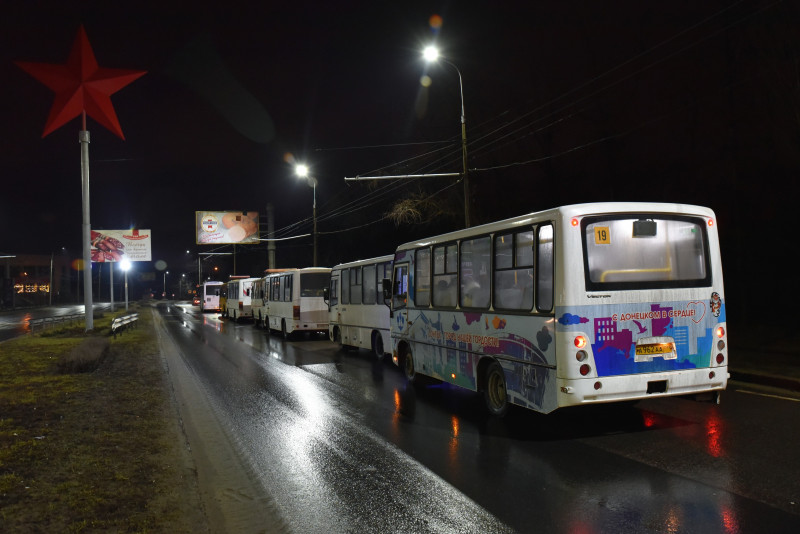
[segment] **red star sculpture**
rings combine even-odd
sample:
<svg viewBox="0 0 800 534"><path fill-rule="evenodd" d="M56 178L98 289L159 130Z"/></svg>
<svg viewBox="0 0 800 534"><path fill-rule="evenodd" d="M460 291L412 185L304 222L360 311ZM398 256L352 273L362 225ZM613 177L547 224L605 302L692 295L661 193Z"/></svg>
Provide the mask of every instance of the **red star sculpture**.
<svg viewBox="0 0 800 534"><path fill-rule="evenodd" d="M23 62L14 62L21 68L55 92L55 98L42 137L44 137L79 115L85 113L124 140L124 136L111 102L110 96L130 83L146 73L146 71L100 68L97 62L83 26L80 26L66 65Z"/></svg>

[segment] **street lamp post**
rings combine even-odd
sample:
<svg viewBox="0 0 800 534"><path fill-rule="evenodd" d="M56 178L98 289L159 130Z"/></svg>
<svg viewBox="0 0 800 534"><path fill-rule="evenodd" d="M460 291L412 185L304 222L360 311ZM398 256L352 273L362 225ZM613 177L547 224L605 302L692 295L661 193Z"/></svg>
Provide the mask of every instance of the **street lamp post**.
<svg viewBox="0 0 800 534"><path fill-rule="evenodd" d="M128 310L128 272L131 267L131 263L128 259L123 259L120 266L124 272L124 283L125 303L125 307L126 313Z"/></svg>
<svg viewBox="0 0 800 534"><path fill-rule="evenodd" d="M428 62L433 62L440 60L454 68L458 75L461 103L461 135L462 169L462 174L464 193L464 207L465 227L470 227L469 196L468 168L467 163L467 145L465 119L465 113L462 74L456 65L440 55L438 49L434 46L429 46L424 49L423 54L424 59Z"/></svg>
<svg viewBox="0 0 800 534"><path fill-rule="evenodd" d="M165 271L163 274L163 295L166 300L167 293L166 295L166 276L169 272L170 271Z"/></svg>
<svg viewBox="0 0 800 534"><path fill-rule="evenodd" d="M313 188L313 209L312 213L313 229L313 266L317 266L317 228L316 205L316 192L317 180L313 177L309 175L309 170L307 166L302 164L295 167L295 171L298 177L306 179L308 185Z"/></svg>

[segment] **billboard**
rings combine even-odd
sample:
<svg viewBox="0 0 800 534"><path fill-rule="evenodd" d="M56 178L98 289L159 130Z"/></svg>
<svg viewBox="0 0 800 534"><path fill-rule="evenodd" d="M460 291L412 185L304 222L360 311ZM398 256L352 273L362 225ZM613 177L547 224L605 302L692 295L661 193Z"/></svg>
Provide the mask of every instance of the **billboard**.
<svg viewBox="0 0 800 534"><path fill-rule="evenodd" d="M253 244L258 243L259 233L259 221L258 212L226 211L219 212L213 211L195 211L195 218L196 244Z"/></svg>
<svg viewBox="0 0 800 534"><path fill-rule="evenodd" d="M91 230L91 262L119 262L125 259L132 262L139 261L152 261L151 244L151 231L143 229L131 229L127 230Z"/></svg>

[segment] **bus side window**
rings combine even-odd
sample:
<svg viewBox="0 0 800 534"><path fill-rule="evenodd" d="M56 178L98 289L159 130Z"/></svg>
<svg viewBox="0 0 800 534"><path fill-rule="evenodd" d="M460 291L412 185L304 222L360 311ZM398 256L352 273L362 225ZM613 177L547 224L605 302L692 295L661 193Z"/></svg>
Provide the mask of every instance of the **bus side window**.
<svg viewBox="0 0 800 534"><path fill-rule="evenodd" d="M339 278L331 278L330 285L329 302L329 306L336 306L338 303Z"/></svg>
<svg viewBox="0 0 800 534"><path fill-rule="evenodd" d="M554 246L553 225L540 226L538 233L537 276L537 308L542 311L550 311L553 309L554 287Z"/></svg>
<svg viewBox="0 0 800 534"><path fill-rule="evenodd" d="M363 268L363 276L362 280L363 286L363 298L362 302L365 304L375 304L376 302L377 283L376 274L376 265L365 265Z"/></svg>
<svg viewBox="0 0 800 534"><path fill-rule="evenodd" d="M341 304L350 304L350 292L351 294L350 286L350 269L343 269L341 272L340 284L341 286Z"/></svg>
<svg viewBox="0 0 800 534"><path fill-rule="evenodd" d="M350 302L353 304L360 304L362 301L362 274L361 267L352 267L350 270Z"/></svg>
<svg viewBox="0 0 800 534"><path fill-rule="evenodd" d="M460 272L461 278L461 293L460 306L471 308L488 308L490 303L491 267L491 238L487 236L468 240L462 240L461 245Z"/></svg>
<svg viewBox="0 0 800 534"><path fill-rule="evenodd" d="M457 244L442 246L438 246L434 248L434 264L433 277L434 281L433 292L433 305L439 307L455 307L457 300L457 283L458 261Z"/></svg>
<svg viewBox="0 0 800 534"><path fill-rule="evenodd" d="M415 305L418 307L427 307L430 303L431 268L430 263L430 259L431 253L429 248L421 248L416 251L415 258L414 286L413 291Z"/></svg>
<svg viewBox="0 0 800 534"><path fill-rule="evenodd" d="M495 254L494 299L495 307L499 309L520 310L531 310L533 302L533 231L528 231L499 235L495 237Z"/></svg>
<svg viewBox="0 0 800 534"><path fill-rule="evenodd" d="M392 294L392 309L399 309L407 307L408 280L408 265L406 264L395 266L394 271Z"/></svg>

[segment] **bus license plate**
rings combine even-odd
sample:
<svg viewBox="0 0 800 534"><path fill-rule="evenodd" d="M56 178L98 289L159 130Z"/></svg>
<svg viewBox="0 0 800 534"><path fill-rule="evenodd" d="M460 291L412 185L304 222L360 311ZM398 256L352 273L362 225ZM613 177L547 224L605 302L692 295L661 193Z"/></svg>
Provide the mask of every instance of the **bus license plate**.
<svg viewBox="0 0 800 534"><path fill-rule="evenodd" d="M664 359L677 359L677 355L673 348L673 343L659 343L655 344L649 344L637 345L635 349L635 362L646 361L651 361L653 356L661 357Z"/></svg>

